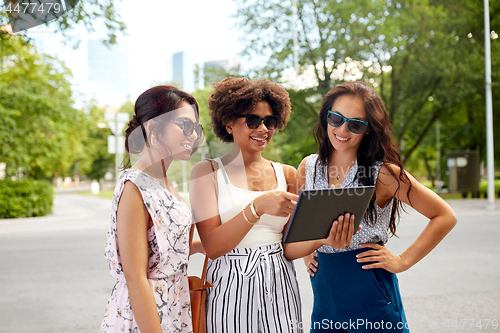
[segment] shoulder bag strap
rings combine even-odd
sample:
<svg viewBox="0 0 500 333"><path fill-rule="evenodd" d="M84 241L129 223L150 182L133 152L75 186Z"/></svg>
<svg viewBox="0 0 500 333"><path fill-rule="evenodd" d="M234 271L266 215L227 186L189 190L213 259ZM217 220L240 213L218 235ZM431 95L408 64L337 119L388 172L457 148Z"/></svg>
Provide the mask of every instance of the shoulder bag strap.
<svg viewBox="0 0 500 333"><path fill-rule="evenodd" d="M199 289L204 289L205 282L206 278L208 259L210 259L205 254L205 258L203 267L202 272ZM205 159L210 162L212 169L214 173L214 177L216 192L216 197L218 193L217 173L215 172L217 171L219 167L217 162L212 159Z"/></svg>

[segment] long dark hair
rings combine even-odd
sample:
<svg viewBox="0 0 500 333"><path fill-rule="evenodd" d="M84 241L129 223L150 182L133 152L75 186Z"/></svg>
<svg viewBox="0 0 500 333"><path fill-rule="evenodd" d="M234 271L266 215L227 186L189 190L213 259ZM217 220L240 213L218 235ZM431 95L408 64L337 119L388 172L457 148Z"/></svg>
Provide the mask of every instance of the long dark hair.
<svg viewBox="0 0 500 333"><path fill-rule="evenodd" d="M314 128L314 136L319 146L318 158L315 165L315 176L318 169L324 172L323 166L328 166L329 159L334 150L328 136L327 112L331 109L337 98L343 95L350 95L362 99L369 124L368 133L364 135L357 152L358 171L356 177L360 185L367 186L375 183L372 171L377 161L398 166L401 170L397 176L391 168L387 168L398 182L398 187L394 195L395 196L400 188L401 181L409 183L410 187L407 196L409 201L409 193L412 187L411 182L404 171L400 156L393 140L388 113L379 96L371 86L363 82L346 82L335 87L324 96L318 121ZM389 227L391 234L396 235L396 219L400 216L401 202L394 197ZM374 225L376 220L375 200L377 196L373 195L366 213L365 218L369 225Z"/></svg>
<svg viewBox="0 0 500 333"><path fill-rule="evenodd" d="M134 116L129 122L125 131L125 148L127 153L123 164L126 168L130 163L130 154L140 153L148 143L148 140L153 133L159 133L159 130L164 127L166 118L159 116L179 108L182 102L186 102L194 107L196 119L199 120L199 110L198 105L194 97L187 93L175 87L166 85L159 85L151 88L142 93L137 99L134 109ZM157 118L161 120L150 127L149 132L147 134L143 125L149 120ZM200 142L196 141L192 153L195 152ZM142 130L135 130L139 128L140 126Z"/></svg>

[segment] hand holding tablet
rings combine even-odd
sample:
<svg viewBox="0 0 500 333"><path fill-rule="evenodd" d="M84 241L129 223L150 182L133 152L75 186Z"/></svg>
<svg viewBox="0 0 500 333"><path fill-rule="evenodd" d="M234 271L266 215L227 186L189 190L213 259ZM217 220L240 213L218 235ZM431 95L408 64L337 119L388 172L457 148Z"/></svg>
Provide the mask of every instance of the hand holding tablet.
<svg viewBox="0 0 500 333"><path fill-rule="evenodd" d="M346 215L340 215L333 223L329 233L328 237L325 244L326 245L336 248L344 248L349 245L354 234L354 226L355 216L349 213L344 214Z"/></svg>

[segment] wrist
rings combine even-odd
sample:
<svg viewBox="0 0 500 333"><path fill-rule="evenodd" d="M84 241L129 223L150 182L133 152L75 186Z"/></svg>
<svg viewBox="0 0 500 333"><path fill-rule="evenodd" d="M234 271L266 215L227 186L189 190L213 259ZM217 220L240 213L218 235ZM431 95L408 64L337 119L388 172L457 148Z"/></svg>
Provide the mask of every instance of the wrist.
<svg viewBox="0 0 500 333"><path fill-rule="evenodd" d="M403 254L402 254L398 256L400 260L400 272L403 272L409 269L412 265L404 258Z"/></svg>
<svg viewBox="0 0 500 333"><path fill-rule="evenodd" d="M249 224L253 226L254 225L259 222L259 218L255 219L255 216L253 216L252 211L251 213L249 206L251 205L247 205L247 206L243 208L242 213L244 220Z"/></svg>
<svg viewBox="0 0 500 333"><path fill-rule="evenodd" d="M257 212L253 201L251 201L250 204L250 209L252 213L252 214L256 219L260 219L261 216Z"/></svg>
<svg viewBox="0 0 500 333"><path fill-rule="evenodd" d="M261 208L257 201L260 199L258 198L257 198L250 202L253 207L252 213L255 212L259 218L265 213L261 211Z"/></svg>

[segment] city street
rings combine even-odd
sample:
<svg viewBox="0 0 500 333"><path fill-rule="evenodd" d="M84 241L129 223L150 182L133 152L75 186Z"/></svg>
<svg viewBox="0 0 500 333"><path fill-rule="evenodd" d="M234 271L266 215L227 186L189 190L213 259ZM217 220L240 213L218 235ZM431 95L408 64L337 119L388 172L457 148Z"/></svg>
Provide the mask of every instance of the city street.
<svg viewBox="0 0 500 333"><path fill-rule="evenodd" d="M47 217L0 220L0 332L17 333L73 332L97 333L114 280L109 274L104 251L111 204L111 200L75 194L55 194L53 213ZM458 215L458 224L446 239L429 255L409 270L398 275L408 321L412 332L432 332L455 331L480 332L499 332L500 310L500 201L496 200L496 210L489 210L485 199L457 199L448 201ZM399 254L414 240L425 226L426 219L409 208L398 226L398 238L391 238L386 246L393 252ZM304 331L308 332L312 301L309 278L300 259L296 265L302 296L304 319ZM194 255L189 270L191 274L200 272L203 256Z"/></svg>

